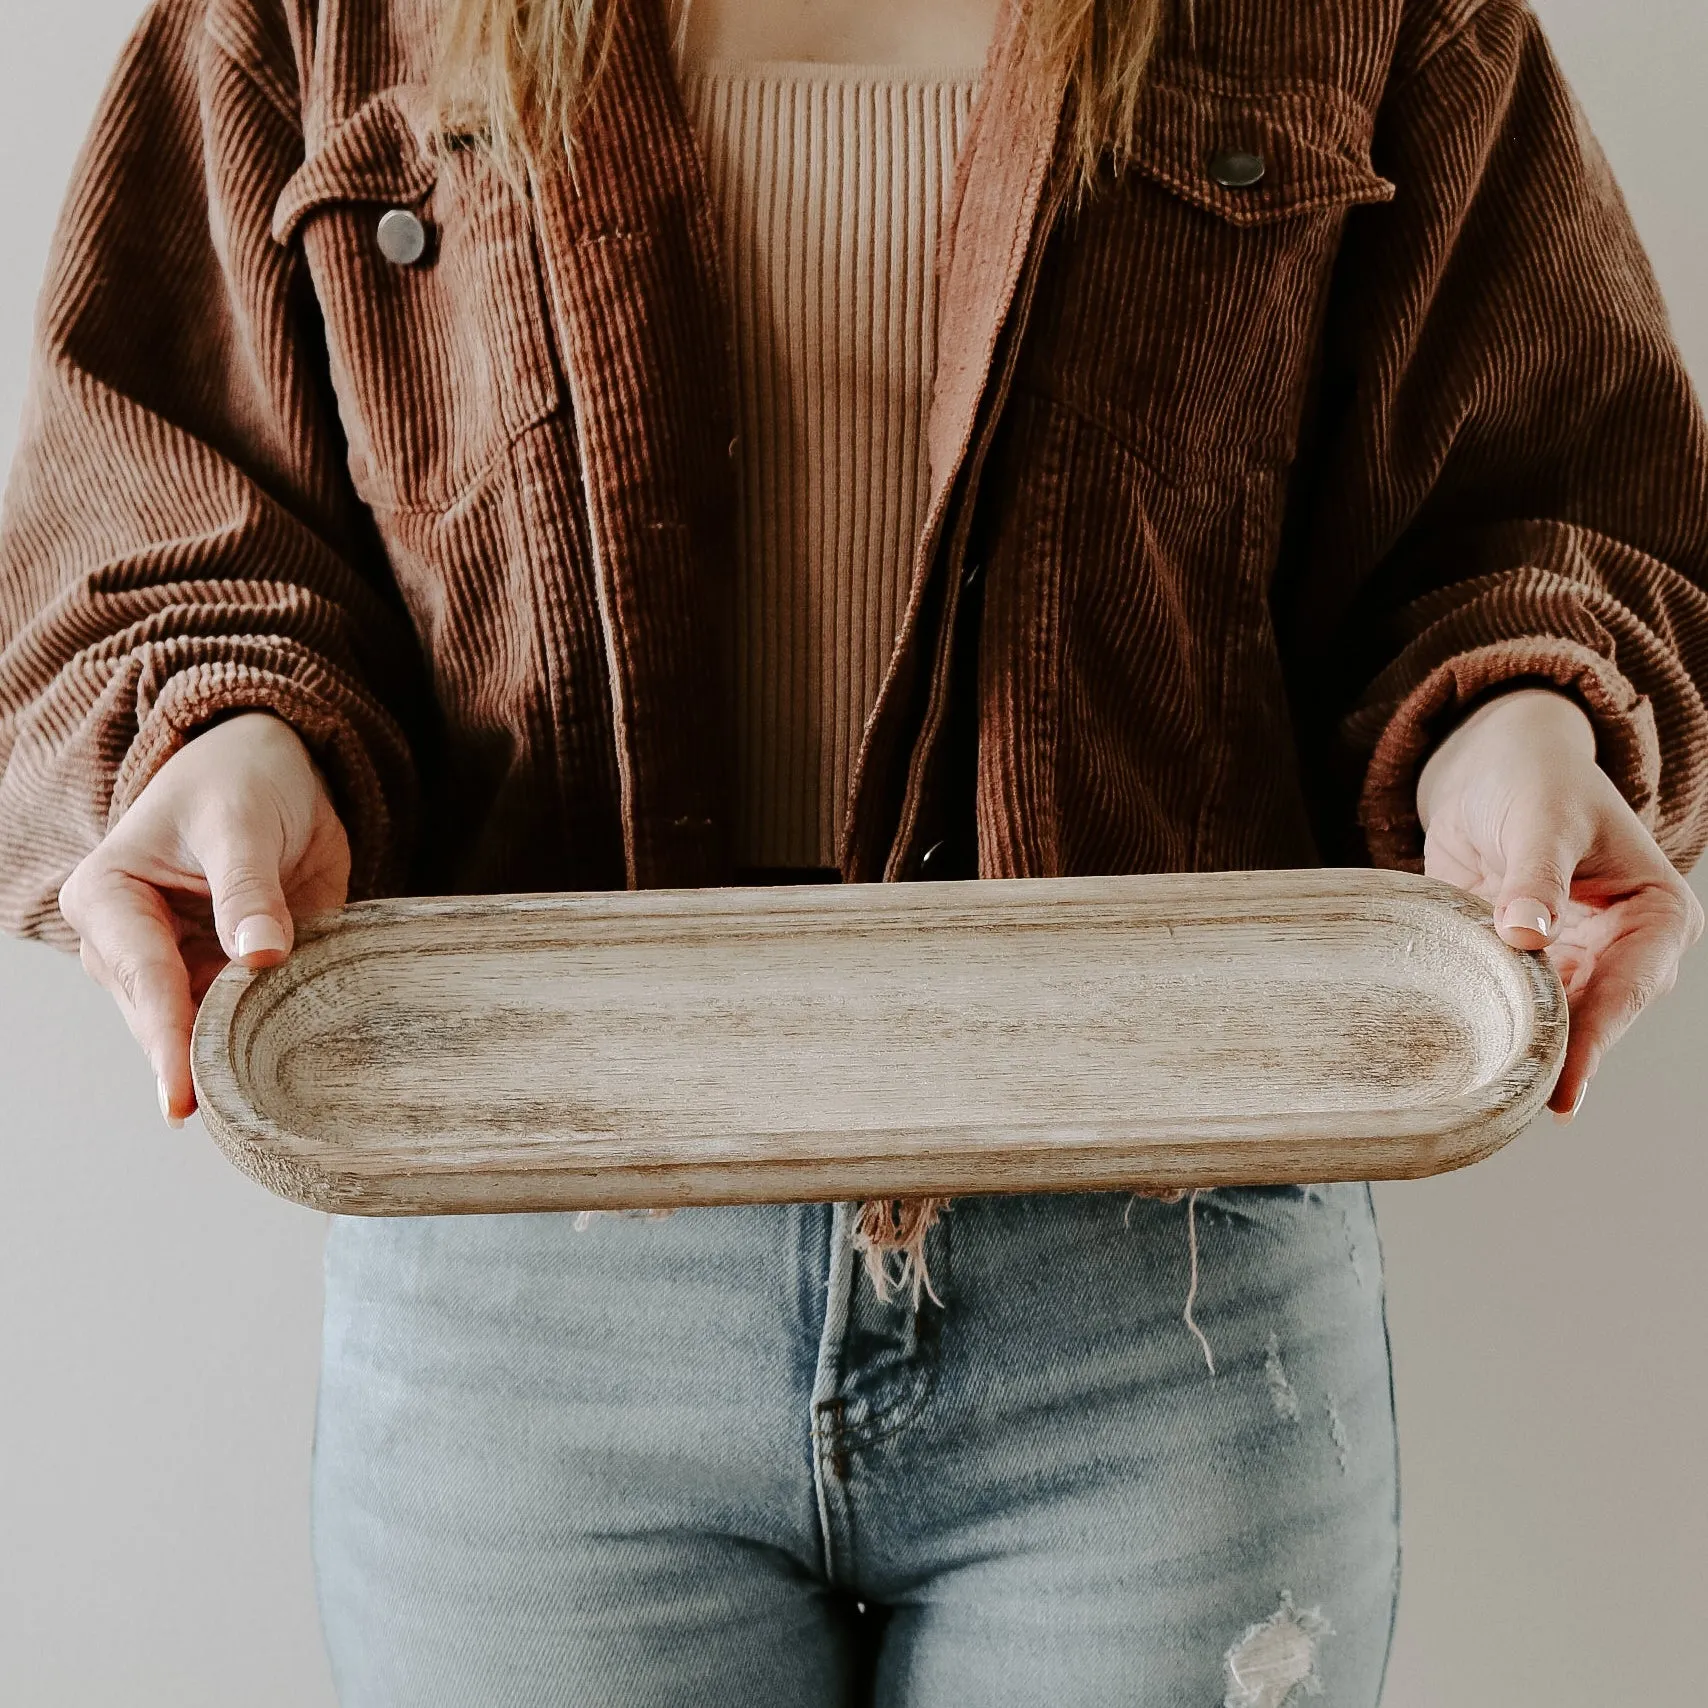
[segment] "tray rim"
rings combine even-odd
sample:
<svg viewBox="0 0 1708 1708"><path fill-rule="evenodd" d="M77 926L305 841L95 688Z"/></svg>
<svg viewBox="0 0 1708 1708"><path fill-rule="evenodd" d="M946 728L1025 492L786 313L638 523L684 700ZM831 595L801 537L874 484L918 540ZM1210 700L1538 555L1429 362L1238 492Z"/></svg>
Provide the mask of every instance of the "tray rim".
<svg viewBox="0 0 1708 1708"><path fill-rule="evenodd" d="M276 969L224 968L201 1003L192 1040L192 1069L203 1123L233 1165L275 1193L330 1214L433 1214L799 1201L802 1168L815 1171L815 1198L1047 1190L1189 1189L1199 1185L1284 1184L1331 1178L1304 1168L1303 1154L1331 1147L1358 1169L1332 1179L1417 1178L1469 1165L1501 1148L1536 1116L1556 1081L1565 1050L1568 1005L1557 974L1544 954L1513 949L1496 937L1489 903L1438 879L1388 869L1311 867L1065 878L390 897L359 901L298 921L295 953ZM1067 926L1072 916L1140 903L1153 929L1178 911L1196 927L1251 919L1256 900L1268 911L1329 921L1323 901L1345 902L1344 915L1366 923L1445 909L1481 935L1484 954L1516 977L1530 999L1530 1021L1502 1068L1461 1099L1408 1120L1409 1154L1397 1155L1392 1136L1370 1137L1374 1109L1313 1115L1309 1141L1270 1136L1259 1163L1250 1140L1272 1127L1272 1116L1224 1117L1183 1132L1180 1122L1126 1121L1120 1129L980 1123L978 1152L944 1158L884 1144L886 1129L859 1130L864 1156L802 1158L800 1134L767 1134L759 1141L779 1153L734 1163L649 1156L648 1141L575 1141L574 1156L536 1167L518 1150L514 1167L328 1166L328 1152L248 1103L233 1063L246 1008L270 992L280 1002L327 963L302 951L336 938L344 959L359 955L370 932L430 919L484 923L494 918L610 920L616 939L630 941L701 920L712 937L739 936L743 919L779 935L860 912L871 930L978 924L981 913L1035 911L1041 926ZM1150 1167L1136 1179L1133 1152L1163 1143L1190 1163ZM1057 1178L1047 1185L1010 1178L1048 1149ZM815 1128L819 1144L853 1135ZM873 1186L875 1166L892 1185ZM958 1130L936 1127L938 1141Z"/></svg>

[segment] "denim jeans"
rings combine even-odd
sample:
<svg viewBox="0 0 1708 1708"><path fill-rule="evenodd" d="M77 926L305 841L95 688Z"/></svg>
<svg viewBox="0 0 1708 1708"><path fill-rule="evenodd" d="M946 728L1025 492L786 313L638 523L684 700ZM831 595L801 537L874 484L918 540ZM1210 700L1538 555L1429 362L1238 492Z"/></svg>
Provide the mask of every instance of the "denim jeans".
<svg viewBox="0 0 1708 1708"><path fill-rule="evenodd" d="M849 1243L851 1204L689 1209L661 1219L532 1215L333 1220L327 1246L325 1335L313 1478L314 1552L323 1628L343 1708L790 1708L836 1704L1141 1705L1145 1708L1374 1708L1390 1643L1398 1565L1396 1451L1379 1248L1365 1186L1206 1190L1192 1207L1109 1193L959 1198L931 1233L926 1253L937 1299L877 1295ZM1193 1317L1215 1366L1182 1318L1191 1279L1188 1218L1199 1250Z"/></svg>

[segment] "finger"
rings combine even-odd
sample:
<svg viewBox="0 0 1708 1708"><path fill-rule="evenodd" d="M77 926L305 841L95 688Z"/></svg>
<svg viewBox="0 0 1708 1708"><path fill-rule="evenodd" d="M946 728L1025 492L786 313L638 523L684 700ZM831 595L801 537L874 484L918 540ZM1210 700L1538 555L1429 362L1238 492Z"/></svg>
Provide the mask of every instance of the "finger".
<svg viewBox="0 0 1708 1708"><path fill-rule="evenodd" d="M1571 1121L1581 1107L1591 1081L1600 1064L1600 1055L1574 1026L1568 1036L1568 1046L1559 1078L1548 1098L1547 1107L1558 1121Z"/></svg>
<svg viewBox="0 0 1708 1708"><path fill-rule="evenodd" d="M112 998L114 1005L133 1037L142 1042L136 1010L109 968L87 939L80 946L80 958L86 971Z"/></svg>
<svg viewBox="0 0 1708 1708"><path fill-rule="evenodd" d="M249 967L271 966L286 958L294 940L293 920L281 882L282 831L257 814L216 820L206 833L187 838L208 882L217 939L228 958Z"/></svg>
<svg viewBox="0 0 1708 1708"><path fill-rule="evenodd" d="M80 958L86 969L113 996L130 1031L144 1051L155 1073L162 1114L170 1125L179 1126L195 1106L188 1053L195 1012L189 974L179 948L174 917L156 888L121 872L98 871L89 875L79 897Z"/></svg>
<svg viewBox="0 0 1708 1708"><path fill-rule="evenodd" d="M1605 1054L1650 1003L1674 988L1681 958L1689 942L1687 912L1673 897L1654 897L1630 929L1615 939L1597 954L1592 974L1572 1003L1567 1053L1560 1077L1549 1100L1549 1108L1568 1118L1580 1107L1587 1087Z"/></svg>
<svg viewBox="0 0 1708 1708"><path fill-rule="evenodd" d="M1506 851L1503 875L1494 904L1495 927L1503 940L1520 949L1540 950L1552 940L1570 892L1572 876L1586 850L1587 839L1580 825L1551 813L1543 816L1539 809L1535 814L1515 814L1506 831L1515 844Z"/></svg>

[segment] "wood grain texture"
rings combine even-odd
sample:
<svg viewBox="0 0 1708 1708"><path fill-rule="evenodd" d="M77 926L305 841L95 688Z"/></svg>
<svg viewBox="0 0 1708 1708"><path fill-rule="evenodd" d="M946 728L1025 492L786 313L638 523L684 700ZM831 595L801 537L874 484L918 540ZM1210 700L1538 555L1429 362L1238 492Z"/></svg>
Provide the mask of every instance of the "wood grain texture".
<svg viewBox="0 0 1708 1708"><path fill-rule="evenodd" d="M434 898L367 902L302 923L291 959L260 974L228 967L202 1002L192 1054L204 1122L236 1165L281 1195L327 1211L380 1214L625 1207L967 1193L1330 1181L1429 1175L1480 1159L1512 1137L1544 1103L1564 1057L1566 1001L1550 963L1501 944L1486 903L1437 881L1386 871L1335 869L1065 879Z"/></svg>

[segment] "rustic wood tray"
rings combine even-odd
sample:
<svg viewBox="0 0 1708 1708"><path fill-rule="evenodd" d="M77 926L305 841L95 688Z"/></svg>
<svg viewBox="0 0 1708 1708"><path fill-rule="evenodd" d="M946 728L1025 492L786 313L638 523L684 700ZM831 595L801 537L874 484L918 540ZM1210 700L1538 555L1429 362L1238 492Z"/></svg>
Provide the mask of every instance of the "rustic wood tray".
<svg viewBox="0 0 1708 1708"><path fill-rule="evenodd" d="M1511 1138L1545 1102L1563 1058L1567 1008L1551 964L1499 941L1486 903L1435 880L1387 872L1337 869L1107 878L385 900L304 921L291 959L259 974L228 967L202 1003L192 1055L205 1124L237 1166L283 1196L329 1211L386 1214L620 1207L1068 1189L1168 1188L1422 1176L1477 1161Z"/></svg>

